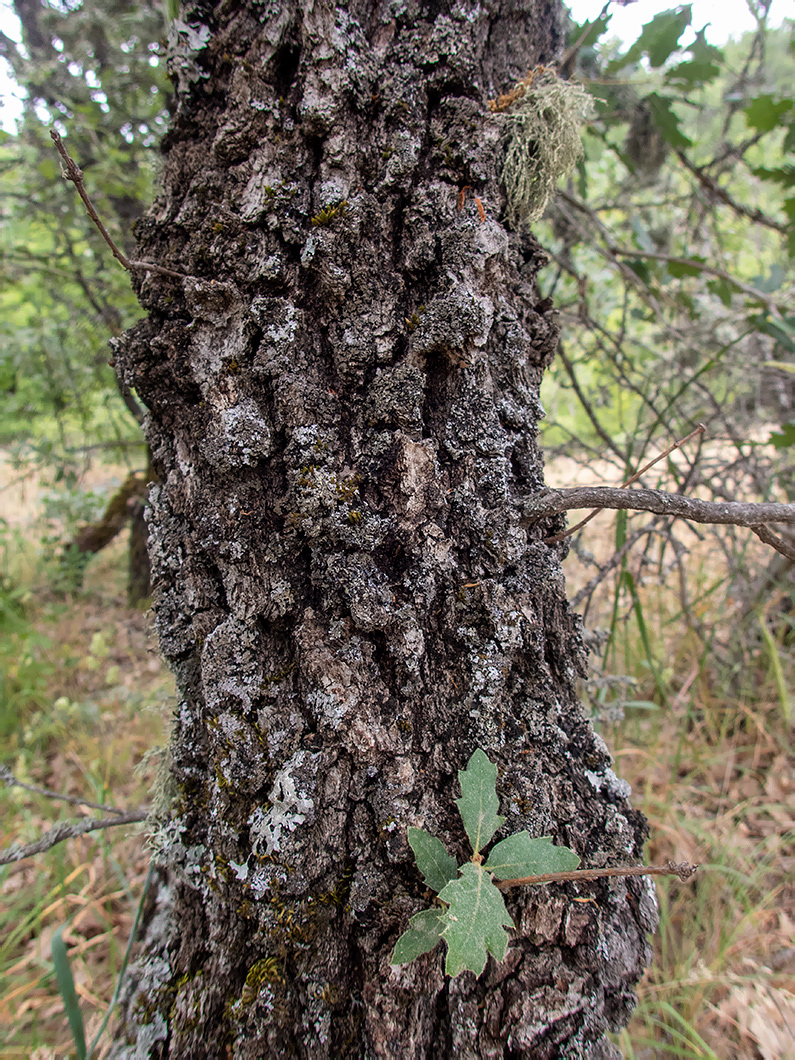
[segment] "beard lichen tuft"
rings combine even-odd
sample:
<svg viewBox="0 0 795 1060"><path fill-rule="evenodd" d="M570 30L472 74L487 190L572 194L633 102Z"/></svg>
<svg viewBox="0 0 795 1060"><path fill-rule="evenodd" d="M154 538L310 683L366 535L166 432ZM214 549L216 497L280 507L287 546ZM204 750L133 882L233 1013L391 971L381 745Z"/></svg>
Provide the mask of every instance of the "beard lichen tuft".
<svg viewBox="0 0 795 1060"><path fill-rule="evenodd" d="M507 195L507 222L512 227L537 220L543 213L560 179L570 172L583 153L580 130L593 114L593 98L580 86L560 79L552 69L540 67L533 71L510 92L488 105L503 124L501 176Z"/></svg>

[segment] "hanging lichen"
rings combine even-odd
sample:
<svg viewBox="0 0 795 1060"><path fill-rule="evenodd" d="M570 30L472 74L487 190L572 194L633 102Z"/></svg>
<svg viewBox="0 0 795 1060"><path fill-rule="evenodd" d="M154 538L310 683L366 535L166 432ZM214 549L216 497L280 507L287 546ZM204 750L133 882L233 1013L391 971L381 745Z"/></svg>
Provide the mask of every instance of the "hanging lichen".
<svg viewBox="0 0 795 1060"><path fill-rule="evenodd" d="M499 115L505 127L502 144L501 178L505 187L508 201L507 220L512 227L536 220L541 216L560 179L569 172L582 155L581 126L592 116L593 100L581 86L560 79L554 71L544 67L538 67L508 93L489 103L491 111Z"/></svg>

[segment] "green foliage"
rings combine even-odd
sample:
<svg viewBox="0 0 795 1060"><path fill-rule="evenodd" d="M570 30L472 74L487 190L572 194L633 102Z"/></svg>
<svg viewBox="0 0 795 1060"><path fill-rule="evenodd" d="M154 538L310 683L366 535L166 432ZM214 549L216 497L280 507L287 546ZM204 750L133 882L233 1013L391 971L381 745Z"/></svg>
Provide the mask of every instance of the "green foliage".
<svg viewBox="0 0 795 1060"><path fill-rule="evenodd" d="M552 872L570 871L576 868L580 859L569 848L552 845L551 837L531 838L527 832L521 832L507 838L496 845L492 850L484 867L487 872L491 872L500 880L512 879Z"/></svg>
<svg viewBox="0 0 795 1060"><path fill-rule="evenodd" d="M29 618L28 611L31 595L29 589L15 583L10 573L9 554L12 536L5 520L0 520L0 638L0 745L3 749L0 758L13 754L15 746L25 740L28 719L31 713L47 706L49 699L48 684L55 668L50 656L51 640L38 629Z"/></svg>
<svg viewBox="0 0 795 1060"><path fill-rule="evenodd" d="M86 463L87 442L96 452L115 451L140 435L130 394L123 394L109 361L108 339L134 323L141 313L127 274L117 265L87 216L71 182L64 181L48 129L55 127L85 172L86 186L115 242L129 252L133 250L132 226L153 196L156 142L166 127L170 102L165 67L163 10L158 0L61 3L52 0L27 6L19 49L7 41L4 52L27 99L18 134L4 137L0 149L0 193L3 203L0 267L0 401L2 405L1 444L14 446L16 457L28 467L61 468L78 476Z"/></svg>
<svg viewBox="0 0 795 1060"><path fill-rule="evenodd" d="M617 72L638 61L645 55L653 68L661 67L678 48L678 41L690 24L691 18L691 5L684 6L656 14L651 21L643 26L641 35L625 54L608 65L606 69L607 74Z"/></svg>
<svg viewBox="0 0 795 1060"><path fill-rule="evenodd" d="M490 842L497 829L504 823L505 819L497 814L498 804L495 785L497 773L496 765L490 763L483 751L477 748L471 758L466 770L459 771L459 780L462 791L462 797L455 800L475 856Z"/></svg>
<svg viewBox="0 0 795 1060"><path fill-rule="evenodd" d="M609 39L609 23L572 25L568 40L573 46L585 31L591 46L571 62L571 73L597 100L597 114L583 134L586 158L534 230L553 260L540 279L543 295L552 297L561 314L562 351L545 376L541 395L548 415L541 438L552 460L558 452L582 465L569 480L618 484L701 421L707 427L702 443L690 443L644 476L643 484L715 499L790 500L795 489L795 468L786 427L795 396L795 333L790 307L795 301L795 198L791 23L770 31L760 8L758 29L718 49L709 44L687 5L656 15L629 48ZM614 668L620 640L640 655L653 690L632 694L617 684L599 689L600 711L632 701L670 702L670 666L641 585L656 578L663 589L677 571L687 622L702 633L704 653L720 645L722 658L738 658L729 640L742 634L761 651L752 617L760 599L744 598L765 581L749 576L748 536L716 527L705 531L731 562L723 580L709 591L717 615L743 615L729 630L689 614L686 559L695 539L684 522L651 526L644 515L616 517L615 548L634 538L640 543L605 575L595 570L595 587L575 601L584 610L602 589L612 597L612 615L602 647L603 666ZM581 562L593 567L592 542L609 518L605 513L573 540Z"/></svg>
<svg viewBox="0 0 795 1060"><path fill-rule="evenodd" d="M505 819L497 814L498 802L496 791L497 768L478 747L471 757L466 769L458 772L462 795L456 802L473 850L472 858L459 868L439 840L421 829L409 828L408 838L426 885L437 892L441 906L420 912L411 918L409 929L400 936L393 951L392 964L405 964L430 951L444 938L447 948L445 971L453 977L466 970L482 974L489 952L498 960L504 959L508 943L506 928L513 927L500 890L494 885L493 877L504 880L574 869L580 860L569 848L553 846L549 837L533 839L524 831L495 844L485 865L480 851L488 844Z"/></svg>
<svg viewBox="0 0 795 1060"><path fill-rule="evenodd" d="M489 952L498 960L504 960L509 938L505 929L514 925L507 913L501 892L494 886L483 866L468 862L461 867L459 878L450 882L438 896L447 906L442 918L445 926L441 935L447 945L445 973L454 977L467 969L477 975L482 974Z"/></svg>
<svg viewBox="0 0 795 1060"><path fill-rule="evenodd" d="M775 448L787 448L795 445L795 421L791 421L783 426L780 432L771 432L769 440Z"/></svg>
<svg viewBox="0 0 795 1060"><path fill-rule="evenodd" d="M445 922L442 909L438 908L432 908L417 913L409 920L410 928L401 935L397 942L392 956L391 963L397 965L405 964L434 949L440 940L445 927Z"/></svg>
<svg viewBox="0 0 795 1060"><path fill-rule="evenodd" d="M414 853L418 868L423 875L427 886L437 892L441 891L447 883L456 878L458 869L456 862L447 852L439 839L430 835L421 829L410 827L408 831L408 841Z"/></svg>
<svg viewBox="0 0 795 1060"><path fill-rule="evenodd" d="M656 92L652 92L645 98L657 129L668 144L675 148L685 148L692 145L692 141L685 135L681 131L678 117L673 108L671 99L661 95Z"/></svg>

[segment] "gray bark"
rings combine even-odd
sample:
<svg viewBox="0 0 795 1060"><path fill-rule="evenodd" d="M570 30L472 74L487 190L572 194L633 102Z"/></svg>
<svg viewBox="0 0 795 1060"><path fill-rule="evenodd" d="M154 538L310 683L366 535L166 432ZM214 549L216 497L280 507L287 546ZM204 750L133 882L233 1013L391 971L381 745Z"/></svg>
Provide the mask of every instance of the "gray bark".
<svg viewBox="0 0 795 1060"><path fill-rule="evenodd" d="M457 773L478 745L498 764L503 835L522 828L573 847L589 867L638 862L646 829L574 697L584 655L579 623L566 604L561 561L566 546L541 541L564 526L560 515L523 527L523 500L544 485L537 435L540 380L558 342L554 317L540 302L535 278L546 259L530 233L508 233L499 221L505 204L495 175L500 129L485 103L538 63L552 62L564 41L558 0L450 5L438 3L226 3L189 6L183 16L209 43L179 57L178 114L166 141L163 193L138 229L140 258L192 274L184 283L150 273L137 280L149 317L117 344L117 365L149 409L146 430L160 484L151 489L150 550L161 648L177 674L181 702L173 720L171 817L161 823L159 856L169 879L127 993L116 1056L365 1058L598 1057L616 1055L604 1034L627 1023L655 924L654 888L642 878L509 892L508 905L517 926L505 963L446 980L441 949L407 966L391 969L388 958L409 917L429 903L405 835L412 824L438 834L460 861L470 854L454 803ZM464 184L484 201L485 223L471 198L456 209Z"/></svg>

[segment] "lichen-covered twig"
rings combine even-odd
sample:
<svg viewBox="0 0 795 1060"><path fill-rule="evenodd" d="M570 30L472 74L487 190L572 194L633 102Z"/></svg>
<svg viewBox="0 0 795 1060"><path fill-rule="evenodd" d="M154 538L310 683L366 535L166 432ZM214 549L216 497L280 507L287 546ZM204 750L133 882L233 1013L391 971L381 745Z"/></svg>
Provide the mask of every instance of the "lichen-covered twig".
<svg viewBox="0 0 795 1060"><path fill-rule="evenodd" d="M719 502L707 501L657 490L602 487L575 487L565 489L545 490L526 502L523 514L523 525L529 525L543 517L571 510L587 508L623 510L649 511L662 516L681 518L700 523L744 526L753 530L761 537L759 530L767 524L781 522L795 525L795 504L771 503ZM765 530L766 542L781 551L779 539Z"/></svg>
<svg viewBox="0 0 795 1060"><path fill-rule="evenodd" d="M632 489L597 486L588 486L558 489L548 489L529 499L524 508L524 523L528 525L543 517L569 510L593 507L605 509L649 511L659 515L683 518L702 523L736 525L751 528L774 522L795 523L795 504L739 502L713 502L652 489Z"/></svg>
<svg viewBox="0 0 795 1060"><path fill-rule="evenodd" d="M648 462L622 484L620 488L625 488L635 483L653 466L676 449L697 435L702 434L706 429L703 424L698 424L696 428L685 437L674 442L661 453ZM554 537L545 539L545 543L550 544L558 542L573 534L593 519L600 509L596 508L584 519L564 532Z"/></svg>
<svg viewBox="0 0 795 1060"><path fill-rule="evenodd" d="M513 887L558 882L573 882L598 879L608 877L677 875L683 882L692 877L699 867L686 862L678 863L669 860L662 866L637 866L622 868L580 869L542 874L538 875L493 882L498 889L505 890Z"/></svg>
<svg viewBox="0 0 795 1060"><path fill-rule="evenodd" d="M795 562L795 548L790 544L771 532L765 525L751 527L751 530L765 543L770 545L791 561Z"/></svg>
<svg viewBox="0 0 795 1060"><path fill-rule="evenodd" d="M26 845L14 844L0 852L0 865L10 864L46 851L59 843L71 838L75 838L89 832L143 821L147 819L149 811L146 807L121 814L115 817L99 819L89 818L68 822L61 822L45 833L38 840Z"/></svg>

